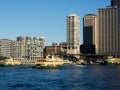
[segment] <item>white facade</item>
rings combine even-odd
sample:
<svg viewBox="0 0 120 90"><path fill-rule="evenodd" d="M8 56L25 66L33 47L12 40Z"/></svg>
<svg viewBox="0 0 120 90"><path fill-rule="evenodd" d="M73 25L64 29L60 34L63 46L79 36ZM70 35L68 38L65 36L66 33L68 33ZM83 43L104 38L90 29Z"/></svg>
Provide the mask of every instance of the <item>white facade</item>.
<svg viewBox="0 0 120 90"><path fill-rule="evenodd" d="M43 58L43 50L45 46L45 38L41 37L40 38L28 36L22 37L24 36L19 36L21 37L17 37L17 41L20 41L22 44L22 48L21 46L22 50L21 48L22 57L26 58L30 60L37 60L41 58L42 56Z"/></svg>
<svg viewBox="0 0 120 90"><path fill-rule="evenodd" d="M21 57L21 43L19 42L7 39L0 39L0 55L6 57L19 58Z"/></svg>
<svg viewBox="0 0 120 90"><path fill-rule="evenodd" d="M68 16L67 17L67 54L79 54L80 52L80 23L79 16L75 15L77 14L72 14Z"/></svg>

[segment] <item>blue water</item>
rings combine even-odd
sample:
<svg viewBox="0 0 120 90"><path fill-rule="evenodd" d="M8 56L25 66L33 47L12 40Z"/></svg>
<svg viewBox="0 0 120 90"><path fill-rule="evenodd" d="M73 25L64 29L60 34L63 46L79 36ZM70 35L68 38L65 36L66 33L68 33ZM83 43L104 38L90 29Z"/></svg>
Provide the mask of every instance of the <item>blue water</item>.
<svg viewBox="0 0 120 90"><path fill-rule="evenodd" d="M74 67L70 67L57 70L38 70L30 68L31 67L25 68L0 68L0 90L120 90L120 66L76 66Z"/></svg>

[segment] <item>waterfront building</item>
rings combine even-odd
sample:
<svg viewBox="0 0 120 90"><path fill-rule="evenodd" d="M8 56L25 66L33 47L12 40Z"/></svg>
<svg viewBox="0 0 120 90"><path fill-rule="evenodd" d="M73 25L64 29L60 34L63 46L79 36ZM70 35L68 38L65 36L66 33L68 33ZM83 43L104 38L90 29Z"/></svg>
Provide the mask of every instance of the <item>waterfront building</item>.
<svg viewBox="0 0 120 90"><path fill-rule="evenodd" d="M53 42L51 46L45 46L45 54L48 55L57 55L55 54L60 55L61 53L61 48L58 44L57 46L57 43Z"/></svg>
<svg viewBox="0 0 120 90"><path fill-rule="evenodd" d="M17 37L17 41L19 41L23 44L22 45L21 49L22 57L25 58L30 61L33 62L41 58L42 56L43 58L43 50L45 46L45 38L44 37L36 38L38 37L24 36L26 37L21 36L19 37Z"/></svg>
<svg viewBox="0 0 120 90"><path fill-rule="evenodd" d="M83 53L87 54L87 53L91 54L89 53L95 53L95 32L97 28L96 29L97 24L96 20L97 16L94 14L86 14L83 19L83 39L82 52Z"/></svg>
<svg viewBox="0 0 120 90"><path fill-rule="evenodd" d="M47 55L51 54L52 55L57 55L66 54L67 47L67 43L65 42L61 42L58 46L57 43L53 42L52 45L53 46L45 46L45 54Z"/></svg>
<svg viewBox="0 0 120 90"><path fill-rule="evenodd" d="M0 55L6 57L19 58L21 57L21 42L11 40L7 39L0 39Z"/></svg>
<svg viewBox="0 0 120 90"><path fill-rule="evenodd" d="M86 14L83 19L83 44L86 45L94 45L95 43L95 36L96 24L96 20L97 16L94 14Z"/></svg>
<svg viewBox="0 0 120 90"><path fill-rule="evenodd" d="M18 41L13 41L12 44L12 48L11 46L12 51L11 54L12 52L12 57L15 58L21 58L22 57L21 54L21 49L22 43Z"/></svg>
<svg viewBox="0 0 120 90"><path fill-rule="evenodd" d="M10 57L11 55L11 46L12 40L6 39L0 39L0 55L6 57Z"/></svg>
<svg viewBox="0 0 120 90"><path fill-rule="evenodd" d="M80 23L79 16L75 15L77 14L72 14L68 16L67 17L67 54L79 54L80 52Z"/></svg>
<svg viewBox="0 0 120 90"><path fill-rule="evenodd" d="M62 42L59 44L61 48L61 54L67 54L67 42Z"/></svg>
<svg viewBox="0 0 120 90"><path fill-rule="evenodd" d="M111 0L111 6L118 6L116 7L120 8L120 0Z"/></svg>
<svg viewBox="0 0 120 90"><path fill-rule="evenodd" d="M96 33L97 38L96 43L96 53L99 54L115 55L119 55L120 53L120 8L119 8L116 6L108 6L110 7L98 9L98 29Z"/></svg>

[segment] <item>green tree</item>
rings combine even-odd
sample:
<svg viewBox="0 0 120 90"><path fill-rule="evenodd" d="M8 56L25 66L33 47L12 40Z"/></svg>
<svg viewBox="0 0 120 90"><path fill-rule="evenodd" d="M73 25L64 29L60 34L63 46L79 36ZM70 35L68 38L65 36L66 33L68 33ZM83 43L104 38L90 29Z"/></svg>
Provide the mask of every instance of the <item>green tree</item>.
<svg viewBox="0 0 120 90"><path fill-rule="evenodd" d="M6 58L7 57L0 56L0 60L5 60Z"/></svg>

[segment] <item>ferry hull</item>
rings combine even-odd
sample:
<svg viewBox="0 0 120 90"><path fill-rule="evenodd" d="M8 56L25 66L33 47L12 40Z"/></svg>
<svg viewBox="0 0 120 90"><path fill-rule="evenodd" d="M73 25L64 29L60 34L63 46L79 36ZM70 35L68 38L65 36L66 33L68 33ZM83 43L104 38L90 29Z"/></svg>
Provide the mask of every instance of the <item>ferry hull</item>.
<svg viewBox="0 0 120 90"><path fill-rule="evenodd" d="M70 63L72 64L65 64L52 66L48 65L47 66L35 65L31 67L34 69L61 69L65 67L72 66L76 66L76 64L74 63Z"/></svg>
<svg viewBox="0 0 120 90"><path fill-rule="evenodd" d="M2 66L7 67L17 67L24 66L22 64L18 65L16 63L15 65L9 64L5 64Z"/></svg>
<svg viewBox="0 0 120 90"><path fill-rule="evenodd" d="M60 69L64 67L63 65L51 66L36 66L38 65L34 66L31 68L36 69Z"/></svg>

